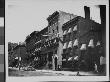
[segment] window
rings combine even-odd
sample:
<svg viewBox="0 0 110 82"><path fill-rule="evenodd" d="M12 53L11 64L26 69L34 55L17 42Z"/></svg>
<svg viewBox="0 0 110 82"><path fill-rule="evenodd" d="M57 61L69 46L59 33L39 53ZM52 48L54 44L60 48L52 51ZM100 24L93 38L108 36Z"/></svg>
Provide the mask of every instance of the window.
<svg viewBox="0 0 110 82"><path fill-rule="evenodd" d="M77 25L75 25L73 29L73 31L77 31Z"/></svg>
<svg viewBox="0 0 110 82"><path fill-rule="evenodd" d="M58 32L58 25L56 28Z"/></svg>
<svg viewBox="0 0 110 82"><path fill-rule="evenodd" d="M54 30L53 28L53 32L54 34Z"/></svg>
<svg viewBox="0 0 110 82"><path fill-rule="evenodd" d="M67 34L67 30L66 29L63 33L63 35L66 35Z"/></svg>

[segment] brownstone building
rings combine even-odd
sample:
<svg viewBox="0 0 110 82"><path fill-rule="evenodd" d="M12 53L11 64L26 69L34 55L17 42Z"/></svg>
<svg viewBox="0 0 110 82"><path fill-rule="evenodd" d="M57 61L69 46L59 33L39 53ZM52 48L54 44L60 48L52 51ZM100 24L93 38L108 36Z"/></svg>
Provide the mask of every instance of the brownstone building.
<svg viewBox="0 0 110 82"><path fill-rule="evenodd" d="M29 35L27 36L25 41L26 45L26 50L29 56L32 56L30 55L34 52L35 46L36 45L34 45L37 39L36 33L37 35L38 31L34 31Z"/></svg>
<svg viewBox="0 0 110 82"><path fill-rule="evenodd" d="M61 11L57 11L55 12L47 18L48 22L48 26L36 34L34 38L33 36L34 40L36 37L36 39L37 40L33 41L33 49L29 45L29 49L30 48L33 50L29 50L32 52L33 56L33 60L36 59L35 63L36 62L35 64L34 62L34 66L38 67L36 68L40 67L43 67L47 69L51 69L55 70L59 67L57 66L61 66L62 62L62 55L61 57L62 49L62 45L63 47L62 43L63 37L59 37L62 36L63 32L62 29L62 25L66 22L70 20L76 16L72 14L71 14ZM26 47L28 42L28 40L27 40L28 38L26 40ZM30 45L32 46L32 44Z"/></svg>
<svg viewBox="0 0 110 82"><path fill-rule="evenodd" d="M47 37L48 33L48 27L47 27L43 29L36 34L36 38L37 36L36 41L34 44L35 49L34 50L34 54L33 52L34 56L34 63L33 64L35 68L42 68L46 66L47 60L47 55L46 51L48 50L48 44L47 39L48 41L48 35Z"/></svg>
<svg viewBox="0 0 110 82"><path fill-rule="evenodd" d="M63 43L62 45L63 38L62 35L63 35L62 26L63 24L72 19L77 16L75 15L61 11L57 11L55 12L47 18L48 22L48 35L49 37L48 38L52 44L50 47L50 49L48 49L48 53L50 53L48 55L50 59L49 63L52 64L52 68L53 70L57 70L62 64L62 56L61 55L63 51L62 50Z"/></svg>
<svg viewBox="0 0 110 82"><path fill-rule="evenodd" d="M98 56L99 55L97 50L97 46L100 46L100 49L102 45L103 47L102 36L102 29L103 27L99 24L89 19L86 19L79 16L77 16L77 17L69 21L64 24L63 23L62 29L63 27L63 52L62 57L63 61L62 68L70 68L74 70L78 70L78 65L77 66L76 63L77 62L73 62L77 59L83 61L83 59L85 63L89 63L85 66L88 66L88 68L84 67L84 69L82 68L81 70L93 70L94 66L92 65L95 63L99 64L100 60ZM94 48L91 50L89 50L89 46L90 47ZM89 60L91 59L91 61L87 61ZM78 64L78 61L77 63ZM89 69L90 68L92 69Z"/></svg>

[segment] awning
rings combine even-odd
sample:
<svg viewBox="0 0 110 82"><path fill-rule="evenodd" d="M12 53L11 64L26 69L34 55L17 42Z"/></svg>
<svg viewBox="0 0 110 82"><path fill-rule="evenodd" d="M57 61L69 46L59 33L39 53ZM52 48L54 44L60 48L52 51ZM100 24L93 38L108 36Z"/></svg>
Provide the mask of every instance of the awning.
<svg viewBox="0 0 110 82"><path fill-rule="evenodd" d="M76 25L73 30L73 31L77 31L77 25Z"/></svg>
<svg viewBox="0 0 110 82"><path fill-rule="evenodd" d="M94 47L94 42L92 38L89 42L88 48L89 47Z"/></svg>
<svg viewBox="0 0 110 82"><path fill-rule="evenodd" d="M18 59L18 57L14 58L17 59Z"/></svg>
<svg viewBox="0 0 110 82"><path fill-rule="evenodd" d="M77 38L74 42L73 46L78 46L78 41Z"/></svg>
<svg viewBox="0 0 110 82"><path fill-rule="evenodd" d="M68 45L68 48L72 48L72 41L70 41Z"/></svg>
<svg viewBox="0 0 110 82"><path fill-rule="evenodd" d="M57 42L55 37L54 43L56 43Z"/></svg>
<svg viewBox="0 0 110 82"><path fill-rule="evenodd" d="M64 43L63 49L66 49L67 47L67 43L68 42Z"/></svg>
<svg viewBox="0 0 110 82"><path fill-rule="evenodd" d="M40 48L37 49L40 50L41 50L41 46Z"/></svg>
<svg viewBox="0 0 110 82"><path fill-rule="evenodd" d="M37 61L38 59L38 57L36 57L35 56L34 61Z"/></svg>
<svg viewBox="0 0 110 82"><path fill-rule="evenodd" d="M78 60L78 56L76 56L75 55L74 60Z"/></svg>
<svg viewBox="0 0 110 82"><path fill-rule="evenodd" d="M65 30L63 34L64 35L68 34L67 33L67 30Z"/></svg>
<svg viewBox="0 0 110 82"><path fill-rule="evenodd" d="M55 36L58 37L59 37L59 33L56 33Z"/></svg>
<svg viewBox="0 0 110 82"><path fill-rule="evenodd" d="M35 53L32 53L32 55L35 55Z"/></svg>
<svg viewBox="0 0 110 82"><path fill-rule="evenodd" d="M45 43L44 46L45 47L47 47Z"/></svg>
<svg viewBox="0 0 110 82"><path fill-rule="evenodd" d="M99 41L98 41L96 45L96 46L100 46L101 45Z"/></svg>
<svg viewBox="0 0 110 82"><path fill-rule="evenodd" d="M66 59L61 60L64 61L66 61Z"/></svg>
<svg viewBox="0 0 110 82"><path fill-rule="evenodd" d="M81 48L79 49L82 50L86 50L86 44L82 44Z"/></svg>
<svg viewBox="0 0 110 82"><path fill-rule="evenodd" d="M56 55L55 53L54 58L57 58L58 59L57 53Z"/></svg>
<svg viewBox="0 0 110 82"><path fill-rule="evenodd" d="M36 44L41 42L42 41L40 40L35 43Z"/></svg>
<svg viewBox="0 0 110 82"><path fill-rule="evenodd" d="M52 40L48 41L48 46L51 46L52 42L50 41Z"/></svg>
<svg viewBox="0 0 110 82"><path fill-rule="evenodd" d="M46 39L46 43L48 40L49 39Z"/></svg>
<svg viewBox="0 0 110 82"><path fill-rule="evenodd" d="M100 65L106 64L106 58L102 56L100 58Z"/></svg>
<svg viewBox="0 0 110 82"><path fill-rule="evenodd" d="M72 28L69 28L68 33L71 33L72 32Z"/></svg>
<svg viewBox="0 0 110 82"><path fill-rule="evenodd" d="M69 61L71 61L73 57L69 57L68 60Z"/></svg>
<svg viewBox="0 0 110 82"><path fill-rule="evenodd" d="M38 51L38 48L36 48L35 51Z"/></svg>

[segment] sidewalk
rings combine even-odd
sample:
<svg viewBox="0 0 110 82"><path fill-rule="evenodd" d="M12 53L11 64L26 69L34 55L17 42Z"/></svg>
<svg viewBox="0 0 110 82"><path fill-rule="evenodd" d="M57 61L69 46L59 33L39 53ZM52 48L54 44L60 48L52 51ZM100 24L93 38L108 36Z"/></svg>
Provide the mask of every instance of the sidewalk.
<svg viewBox="0 0 110 82"><path fill-rule="evenodd" d="M58 74L66 76L98 76L102 75L102 74L91 72L93 71L87 72L81 71L80 70L78 75L77 73L79 72L76 71L72 72L74 71L60 71L46 70L36 70L36 72L52 73L57 74ZM12 68L8 67L11 69L15 70L19 70L19 68ZM21 67L20 71L23 71Z"/></svg>
<svg viewBox="0 0 110 82"><path fill-rule="evenodd" d="M87 72L81 71L80 70L79 75L77 75L77 71L72 72L74 71L58 71L46 70L37 70L35 71L43 72L54 73L68 76L98 76L100 74L92 72Z"/></svg>
<svg viewBox="0 0 110 82"><path fill-rule="evenodd" d="M10 69L18 71L19 69L19 68L14 68L16 67L11 68L13 67L8 67L8 69ZM24 69L20 68L20 70L21 71Z"/></svg>

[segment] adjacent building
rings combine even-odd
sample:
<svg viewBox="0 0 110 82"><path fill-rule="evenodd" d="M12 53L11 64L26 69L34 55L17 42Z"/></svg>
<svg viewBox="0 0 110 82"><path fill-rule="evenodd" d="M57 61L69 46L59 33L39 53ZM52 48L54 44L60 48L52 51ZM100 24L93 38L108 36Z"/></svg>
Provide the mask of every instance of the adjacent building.
<svg viewBox="0 0 110 82"><path fill-rule="evenodd" d="M8 65L11 66L13 61L14 61L14 57L15 58L13 54L14 53L13 49L19 44L15 43L8 42Z"/></svg>
<svg viewBox="0 0 110 82"><path fill-rule="evenodd" d="M16 46L13 50L13 56L15 61L16 59L17 63L17 67L18 66L20 62L20 66L25 66L23 65L27 64L27 60L26 49L25 43L20 43L20 44Z"/></svg>
<svg viewBox="0 0 110 82"><path fill-rule="evenodd" d="M63 53L62 49L63 45L62 41L63 43L63 37L62 36L63 34L62 25L68 21L69 21L77 16L75 15L61 11L55 11L54 13L47 18L48 24L48 38L50 42L50 44L53 44L51 45L50 45L50 49L48 49L48 57L49 55L51 65L53 70L57 70L62 64L62 58L61 54Z"/></svg>
<svg viewBox="0 0 110 82"><path fill-rule="evenodd" d="M62 29L63 27L63 48L62 61L63 59L62 64L63 62L62 67L63 68L70 68L74 70L78 70L78 64L81 64L81 61L80 63L76 62L73 61L79 60L83 61L83 67L79 70L94 70L94 65L95 63L99 64L101 55L101 53L99 58L98 50L97 46L100 46L100 50L103 45L102 38L102 29L103 27L99 24L95 22L92 20L88 19L78 16L77 17L69 21L64 24L63 23ZM89 47L93 48L90 51ZM84 64L86 64L85 66L84 68Z"/></svg>
<svg viewBox="0 0 110 82"><path fill-rule="evenodd" d="M10 43L9 41L8 46L8 65L12 67L15 67L19 65L19 61L21 65L23 65L27 63L27 61L26 48L25 43L19 43L21 44L14 43Z"/></svg>
<svg viewBox="0 0 110 82"><path fill-rule="evenodd" d="M34 45L37 39L36 35L38 32L39 31L34 31L29 35L27 36L25 41L26 45L26 50L29 55L30 57L32 53L33 53L35 48Z"/></svg>
<svg viewBox="0 0 110 82"><path fill-rule="evenodd" d="M47 63L48 59L47 61L47 55L46 51L48 50L48 41L47 43L48 39L48 27L45 27L45 28L38 32L36 35L37 39L36 37L36 42L34 44L35 47L33 55L34 59L32 60L34 60L33 65L35 68L44 68L45 67L46 68ZM48 68L48 67L47 66L47 68Z"/></svg>

